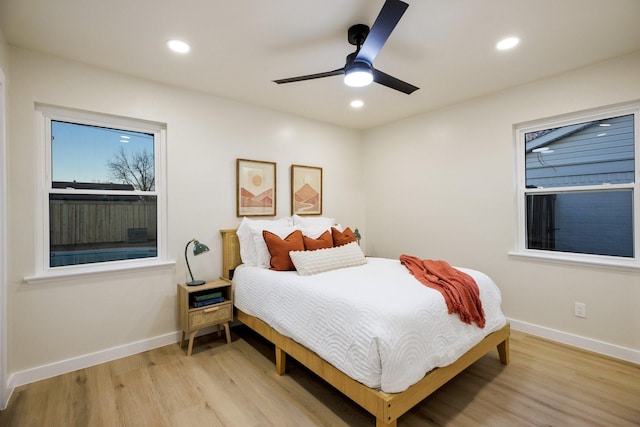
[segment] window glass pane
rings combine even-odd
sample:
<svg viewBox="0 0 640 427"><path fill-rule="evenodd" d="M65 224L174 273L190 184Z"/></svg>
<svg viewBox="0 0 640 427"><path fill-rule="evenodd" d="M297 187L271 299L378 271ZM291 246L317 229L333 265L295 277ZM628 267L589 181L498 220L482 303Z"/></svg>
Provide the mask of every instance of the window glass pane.
<svg viewBox="0 0 640 427"><path fill-rule="evenodd" d="M50 245L50 267L153 257L157 257L157 197L149 196L58 194L50 194L49 199Z"/></svg>
<svg viewBox="0 0 640 427"><path fill-rule="evenodd" d="M51 120L52 145L52 172L53 188L70 188L155 191L154 147L154 135L144 133ZM109 187L109 184L125 184L120 187Z"/></svg>
<svg viewBox="0 0 640 427"><path fill-rule="evenodd" d="M525 142L526 184L527 188L543 188L609 184L634 183L634 114L526 133Z"/></svg>
<svg viewBox="0 0 640 427"><path fill-rule="evenodd" d="M612 191L575 192L551 194L530 194L526 196L527 248L575 253L629 257L634 257L633 240L633 190L628 190Z"/></svg>

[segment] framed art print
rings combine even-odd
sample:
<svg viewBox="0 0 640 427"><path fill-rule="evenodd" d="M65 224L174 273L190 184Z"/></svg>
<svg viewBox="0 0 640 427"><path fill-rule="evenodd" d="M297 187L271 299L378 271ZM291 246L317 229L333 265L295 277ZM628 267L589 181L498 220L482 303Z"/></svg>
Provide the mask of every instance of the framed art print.
<svg viewBox="0 0 640 427"><path fill-rule="evenodd" d="M241 159L237 159L236 181L237 205L237 216L276 216L276 162L271 162Z"/></svg>
<svg viewBox="0 0 640 427"><path fill-rule="evenodd" d="M318 167L298 165L291 165L291 213L301 215L322 215L322 168Z"/></svg>

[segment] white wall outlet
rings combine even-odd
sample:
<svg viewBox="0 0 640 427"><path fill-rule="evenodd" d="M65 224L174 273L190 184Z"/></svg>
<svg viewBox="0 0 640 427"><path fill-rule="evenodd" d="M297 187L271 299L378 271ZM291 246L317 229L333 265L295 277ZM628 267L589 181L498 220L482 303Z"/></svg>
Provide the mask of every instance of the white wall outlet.
<svg viewBox="0 0 640 427"><path fill-rule="evenodd" d="M584 303L578 302L574 302L574 312L575 316L583 318L586 318L586 304Z"/></svg>

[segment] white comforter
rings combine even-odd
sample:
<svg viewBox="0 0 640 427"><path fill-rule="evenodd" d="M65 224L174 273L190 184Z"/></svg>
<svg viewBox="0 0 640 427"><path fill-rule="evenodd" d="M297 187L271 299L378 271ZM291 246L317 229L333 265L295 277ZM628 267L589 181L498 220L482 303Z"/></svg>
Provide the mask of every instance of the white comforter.
<svg viewBox="0 0 640 427"><path fill-rule="evenodd" d="M331 271L311 276L301 276L294 272L277 272L262 268L241 265L234 272L234 304L241 310L264 321L279 332L312 350L350 377L370 387L389 392L401 392L420 379L430 370L450 364L490 333L504 326L506 321L500 309L501 299L500 291L492 280L483 273L474 270L459 268L474 278L478 284L487 324L483 329L461 322L457 314L449 314L442 294L419 283L397 259L367 258L369 263L361 266Z"/></svg>

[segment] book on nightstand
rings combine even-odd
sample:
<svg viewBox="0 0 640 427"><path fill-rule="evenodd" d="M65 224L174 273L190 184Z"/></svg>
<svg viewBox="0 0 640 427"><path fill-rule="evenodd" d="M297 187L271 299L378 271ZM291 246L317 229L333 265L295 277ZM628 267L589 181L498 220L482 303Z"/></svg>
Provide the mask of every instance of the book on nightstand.
<svg viewBox="0 0 640 427"><path fill-rule="evenodd" d="M202 301L210 299L222 297L222 293L223 292L220 291L211 293L203 294L199 294L194 296L195 301Z"/></svg>
<svg viewBox="0 0 640 427"><path fill-rule="evenodd" d="M219 303L224 302L224 297L220 296L221 297L212 298L200 301L193 301L193 307L196 308Z"/></svg>

